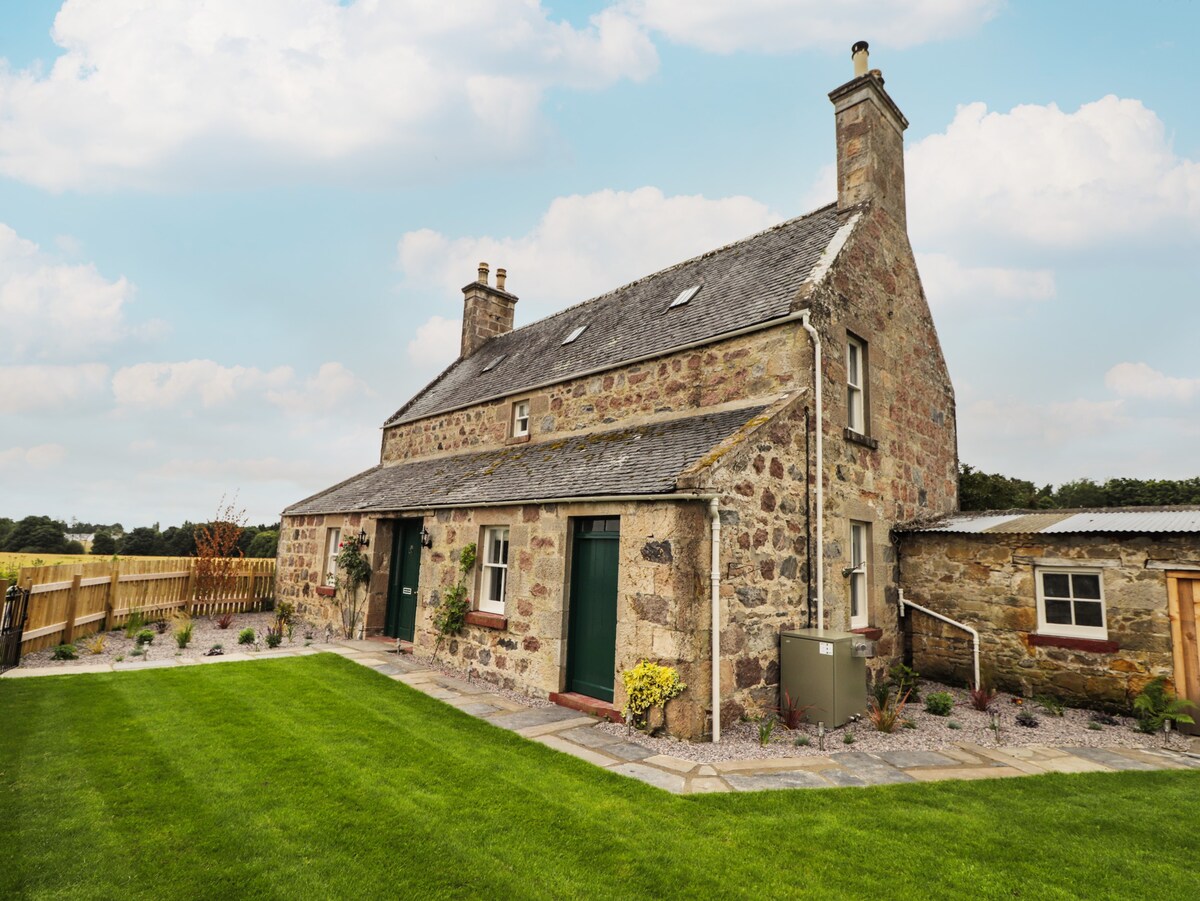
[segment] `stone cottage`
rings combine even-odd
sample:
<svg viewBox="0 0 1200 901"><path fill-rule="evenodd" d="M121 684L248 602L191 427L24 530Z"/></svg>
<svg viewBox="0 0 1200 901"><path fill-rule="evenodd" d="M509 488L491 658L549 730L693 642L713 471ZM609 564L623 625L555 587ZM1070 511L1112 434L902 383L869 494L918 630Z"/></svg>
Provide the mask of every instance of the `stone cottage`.
<svg viewBox="0 0 1200 901"><path fill-rule="evenodd" d="M1200 507L1142 508L961 513L899 531L902 586L915 600L978 630L982 665L998 686L1028 696L1049 695L1081 704L1126 709L1149 680L1160 675L1173 679L1179 694L1200 705L1200 656L1197 652L1197 623L1200 619ZM964 682L972 675L972 639L962 631L919 614L911 618L911 650L915 666L923 675Z"/></svg>
<svg viewBox="0 0 1200 901"><path fill-rule="evenodd" d="M277 595L315 616L338 619L329 586L338 543L361 539L373 565L365 632L396 637L430 653L439 639L431 623L437 604L458 579L457 560L463 546L477 544L478 562L467 578L473 608L464 631L441 645L443 657L489 681L595 711L624 704L620 673L646 657L678 668L689 689L670 707L671 731L695 739L719 731L719 721L777 704L780 629L814 626L859 630L878 640L877 667L898 655L898 561L890 532L897 524L955 511L957 463L954 394L906 234L903 147L905 120L860 43L853 48L854 78L832 92L837 156L837 201L781 225L668 268L531 324L513 328L517 297L508 290L506 271L480 264L477 278L465 287L461 356L384 423L380 464L287 508L280 536Z"/></svg>

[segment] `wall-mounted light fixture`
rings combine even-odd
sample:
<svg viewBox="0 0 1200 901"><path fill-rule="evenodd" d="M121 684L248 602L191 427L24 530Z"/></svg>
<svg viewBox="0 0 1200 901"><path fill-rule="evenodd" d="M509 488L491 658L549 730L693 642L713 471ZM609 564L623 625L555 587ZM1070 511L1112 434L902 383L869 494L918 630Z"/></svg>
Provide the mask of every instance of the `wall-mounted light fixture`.
<svg viewBox="0 0 1200 901"><path fill-rule="evenodd" d="M423 527L420 536L420 543L422 548L432 548L433 544L432 534L427 529Z"/></svg>
<svg viewBox="0 0 1200 901"><path fill-rule="evenodd" d="M367 534L364 529L360 528L360 531L358 537L358 543L360 547L365 547L369 546L369 540Z"/></svg>

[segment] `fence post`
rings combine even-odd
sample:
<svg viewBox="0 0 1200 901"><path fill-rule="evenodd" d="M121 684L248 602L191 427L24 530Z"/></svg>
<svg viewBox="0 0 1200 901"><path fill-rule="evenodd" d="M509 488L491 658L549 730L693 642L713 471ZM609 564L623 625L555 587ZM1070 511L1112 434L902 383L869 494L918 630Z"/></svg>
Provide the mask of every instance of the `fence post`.
<svg viewBox="0 0 1200 901"><path fill-rule="evenodd" d="M196 571L196 563L194 559L189 565L189 572L187 581L184 592L184 611L186 615L191 616L193 612L193 607L195 600L196 584L197 580Z"/></svg>
<svg viewBox="0 0 1200 901"><path fill-rule="evenodd" d="M114 611L119 585L119 566L113 563L112 573L108 587L106 591L105 608L104 631L111 631L114 626Z"/></svg>
<svg viewBox="0 0 1200 901"><path fill-rule="evenodd" d="M78 597L80 588L81 576L77 574L73 577L67 600L65 623L61 643L70 644L74 636L75 620L77 611Z"/></svg>

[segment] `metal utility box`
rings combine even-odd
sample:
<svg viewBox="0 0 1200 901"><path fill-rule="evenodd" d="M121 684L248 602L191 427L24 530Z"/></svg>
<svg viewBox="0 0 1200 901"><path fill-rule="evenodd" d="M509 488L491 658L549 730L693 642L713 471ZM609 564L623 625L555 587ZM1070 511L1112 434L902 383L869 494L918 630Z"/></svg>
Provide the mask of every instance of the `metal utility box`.
<svg viewBox="0 0 1200 901"><path fill-rule="evenodd" d="M793 704L808 707L807 720L812 723L824 722L827 727L837 727L846 723L853 715L866 713L866 657L857 655L854 651L862 652L862 636L854 633L820 629L781 632L780 655L781 705L785 703L784 692Z"/></svg>

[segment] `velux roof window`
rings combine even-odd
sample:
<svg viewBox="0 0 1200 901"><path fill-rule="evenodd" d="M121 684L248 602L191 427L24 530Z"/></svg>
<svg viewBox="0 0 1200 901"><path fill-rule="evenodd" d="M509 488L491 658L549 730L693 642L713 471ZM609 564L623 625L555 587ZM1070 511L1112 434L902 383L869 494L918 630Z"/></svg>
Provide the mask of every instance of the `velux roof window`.
<svg viewBox="0 0 1200 901"><path fill-rule="evenodd" d="M582 325L577 327L569 333L562 343L563 346L569 345L578 339L588 327L587 325Z"/></svg>
<svg viewBox="0 0 1200 901"><path fill-rule="evenodd" d="M680 307L685 305L698 294L701 289L702 285L696 285L685 289L671 302L669 309Z"/></svg>

